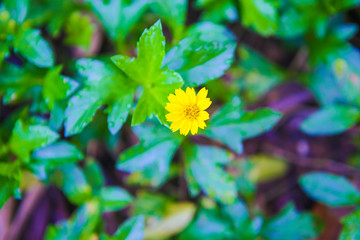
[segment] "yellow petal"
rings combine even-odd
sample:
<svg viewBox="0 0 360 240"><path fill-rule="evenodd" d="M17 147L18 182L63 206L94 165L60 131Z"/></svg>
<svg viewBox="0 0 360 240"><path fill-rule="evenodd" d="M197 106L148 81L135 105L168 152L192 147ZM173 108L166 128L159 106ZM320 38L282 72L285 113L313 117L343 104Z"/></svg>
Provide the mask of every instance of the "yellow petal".
<svg viewBox="0 0 360 240"><path fill-rule="evenodd" d="M204 129L206 126L206 122L205 124L204 120L202 120L199 116L196 120L198 124L199 128Z"/></svg>
<svg viewBox="0 0 360 240"><path fill-rule="evenodd" d="M175 92L175 94L179 102L181 102L181 104L185 105L189 105L189 99L186 94L183 90L179 88L180 89L176 89Z"/></svg>
<svg viewBox="0 0 360 240"><path fill-rule="evenodd" d="M184 120L180 126L180 134L185 135L184 133L186 128L187 128L188 122L187 120Z"/></svg>
<svg viewBox="0 0 360 240"><path fill-rule="evenodd" d="M188 134L192 127L192 121L188 121L187 127L188 128L184 129L184 134L185 136L188 135Z"/></svg>
<svg viewBox="0 0 360 240"><path fill-rule="evenodd" d="M177 98L174 94L169 94L168 99L170 103L177 104L181 105L182 104Z"/></svg>
<svg viewBox="0 0 360 240"><path fill-rule="evenodd" d="M183 124L184 120L185 119L181 119L181 120L176 121L171 124L170 128L172 131L173 132L174 132L180 129L180 126Z"/></svg>
<svg viewBox="0 0 360 240"><path fill-rule="evenodd" d="M195 120L193 121L192 122L191 131L192 135L193 135L197 134L198 130L198 124L196 120Z"/></svg>
<svg viewBox="0 0 360 240"><path fill-rule="evenodd" d="M196 96L194 88L191 88L187 87L186 92L187 95L189 99L189 103L192 105L195 105L196 101Z"/></svg>
<svg viewBox="0 0 360 240"><path fill-rule="evenodd" d="M183 107L181 105L172 103L167 103L165 107L166 110L170 112L181 112L183 111Z"/></svg>
<svg viewBox="0 0 360 240"><path fill-rule="evenodd" d="M173 122L183 118L183 114L176 112L172 112L166 115L165 116L167 120L168 121Z"/></svg>
<svg viewBox="0 0 360 240"><path fill-rule="evenodd" d="M197 103L198 103L205 99L208 93L208 91L204 86L198 93L196 97L197 101Z"/></svg>
<svg viewBox="0 0 360 240"><path fill-rule="evenodd" d="M199 114L199 118L200 118L204 121L209 119L209 114L205 111L200 111Z"/></svg>
<svg viewBox="0 0 360 240"><path fill-rule="evenodd" d="M206 98L197 104L200 110L204 110L208 108L211 104L212 103L209 98Z"/></svg>

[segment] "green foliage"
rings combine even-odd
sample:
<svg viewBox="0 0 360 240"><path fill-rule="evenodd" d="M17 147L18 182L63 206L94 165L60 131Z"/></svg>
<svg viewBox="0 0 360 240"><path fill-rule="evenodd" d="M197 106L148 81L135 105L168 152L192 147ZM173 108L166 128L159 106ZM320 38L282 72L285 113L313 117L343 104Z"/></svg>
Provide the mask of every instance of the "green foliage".
<svg viewBox="0 0 360 240"><path fill-rule="evenodd" d="M204 135L222 142L235 151L239 153L241 152L241 141L258 135L270 129L279 121L282 114L269 109L260 109L253 112L246 112L241 109L241 101L237 96L232 99L225 106L214 113L209 123L208 128L204 131Z"/></svg>
<svg viewBox="0 0 360 240"><path fill-rule="evenodd" d="M340 206L355 205L359 203L360 199L360 191L348 180L344 177L320 172L316 172L305 175L300 179L300 183L303 189L313 198L320 201L325 203L331 206Z"/></svg>
<svg viewBox="0 0 360 240"><path fill-rule="evenodd" d="M202 25L190 29L191 35L181 40L178 44L167 52L163 65L168 67L170 69L179 72L188 86L197 86L206 83L206 82L222 76L227 68L231 66L233 59L235 48L235 44L233 41L231 33L228 33L226 29L216 25L210 25L208 30L202 29ZM223 31L223 33L216 35L210 35L210 31L213 31L213 29L220 32ZM200 33L204 33L208 36L199 39Z"/></svg>
<svg viewBox="0 0 360 240"><path fill-rule="evenodd" d="M86 0L85 3L88 3L103 25L109 36L120 44L123 42L125 37L133 26L137 23L142 16L148 5L147 1L143 0L136 0L129 4L129 2L124 0L114 0L104 1L90 0Z"/></svg>
<svg viewBox="0 0 360 240"><path fill-rule="evenodd" d="M139 215L125 221L118 229L112 237L106 236L107 235L102 235L101 240L132 240L143 239L144 235L144 216L140 215Z"/></svg>
<svg viewBox="0 0 360 240"><path fill-rule="evenodd" d="M309 134L314 135L328 135L341 133L355 125L358 121L360 117L360 111L356 108L350 106L338 105L334 105L332 106L327 106L322 109L317 111L309 117L302 123L301 127L303 131Z"/></svg>
<svg viewBox="0 0 360 240"><path fill-rule="evenodd" d="M200 189L204 191L205 194L224 203L233 203L237 197L236 188L231 176L221 169L221 165L228 164L230 160L226 151L214 147L200 146L187 146L185 149L186 159L185 163L186 171L185 173L191 195L195 195L199 194Z"/></svg>
<svg viewBox="0 0 360 240"><path fill-rule="evenodd" d="M166 111L164 108L168 93L182 86L183 82L180 76L175 72L160 68L165 54L165 38L162 32L162 26L159 20L150 28L142 34L137 45L138 53L137 58L130 58L126 56L118 55L112 57L112 60L130 79L143 87L143 92L134 111L132 121L132 125L136 125L145 121L152 113L163 123L167 122L165 118Z"/></svg>
<svg viewBox="0 0 360 240"><path fill-rule="evenodd" d="M300 177L299 183L305 194L313 200L326 204L326 208L352 206L354 210L340 220L343 226L339 239L359 239L360 197L355 170L357 163L336 170L349 170L345 176L330 174L326 164L317 165L324 145L319 144L321 151L313 147L314 137L341 134L337 137L351 136L344 143L351 143L347 153L340 152L334 161L352 155L357 156L357 125L360 119L360 56L356 34L358 30L356 12L345 13L360 4L360 0L225 0L221 1L211 0L84 0L3 0L0 8L0 208L12 197L19 199L31 189L33 177L38 184L56 186L66 197L65 204L71 211L71 218L48 224L44 239L159 240L163 239L280 240L316 239L321 229L321 224L303 204L297 209L284 192L283 179L293 175L298 164L303 170L321 167L325 171L308 173ZM184 136L170 130L165 108L170 93L192 86L196 92L205 86L212 102L206 127L195 136ZM104 215L117 220L117 231L109 236L107 219ZM272 147L285 138L292 140L276 149ZM307 114L316 103L320 107L311 114ZM311 100L308 90L312 91L315 100ZM248 141L267 132L266 136ZM330 138L328 142L337 143L336 139ZM287 149L295 141L296 147ZM292 156L294 150L300 157Z"/></svg>

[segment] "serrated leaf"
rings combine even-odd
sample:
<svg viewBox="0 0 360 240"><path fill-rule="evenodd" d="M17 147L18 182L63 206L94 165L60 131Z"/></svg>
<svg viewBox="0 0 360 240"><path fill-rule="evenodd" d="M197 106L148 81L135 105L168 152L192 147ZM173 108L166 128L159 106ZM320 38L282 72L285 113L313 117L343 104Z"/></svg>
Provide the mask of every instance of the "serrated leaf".
<svg viewBox="0 0 360 240"><path fill-rule="evenodd" d="M26 162L30 160L30 153L37 148L43 147L56 141L59 137L58 133L52 131L49 127L42 125L25 125L22 120L18 120L15 124L9 143L11 151L18 156L18 158Z"/></svg>
<svg viewBox="0 0 360 240"><path fill-rule="evenodd" d="M238 97L234 97L233 99L211 116L208 126L203 133L206 136L222 142L238 153L240 153L242 149L241 141L253 137L270 130L281 118L281 113L265 108L256 110L252 112L247 112L241 109L241 102Z"/></svg>
<svg viewBox="0 0 360 240"><path fill-rule="evenodd" d="M14 46L15 50L25 57L29 61L40 67L50 67L54 65L54 58L52 50L49 45L47 41L41 36L39 30L33 30L29 29L29 30L20 31L16 37L14 42Z"/></svg>
<svg viewBox="0 0 360 240"><path fill-rule="evenodd" d="M185 163L185 171L186 179L190 187L190 191L191 195L197 195L200 188L206 195L207 195L223 203L232 203L235 201L237 194L235 183L231 176L227 172L222 169L222 165L229 163L230 160L227 152L219 148L207 146L196 146L188 145L185 149L185 154L186 158Z"/></svg>
<svg viewBox="0 0 360 240"><path fill-rule="evenodd" d="M182 86L183 82L179 74L166 69L161 68L163 59L165 55L165 38L162 32L162 27L160 21L157 21L154 25L144 31L137 44L138 54L137 58L130 58L126 56L118 55L113 56L111 59L123 72L135 82L143 87L144 89L143 93L134 111L134 114L132 120L132 125L136 125L145 121L152 113L164 124L166 120L165 116L166 110L164 109L168 94L178 88Z"/></svg>
<svg viewBox="0 0 360 240"><path fill-rule="evenodd" d="M344 177L322 172L315 172L304 175L300 179L300 184L303 189L309 196L315 200L320 201L330 206L343 206L356 205L360 200L360 191L348 180Z"/></svg>
<svg viewBox="0 0 360 240"><path fill-rule="evenodd" d="M152 185L159 185L165 180L168 175L171 160L181 141L181 138L172 135L171 131L164 127L157 125L151 125L150 124L143 126L139 125L135 130L135 131L142 141L137 145L127 150L119 156L119 159L117 165L117 169L129 172L144 172L151 171L147 173L151 175Z"/></svg>
<svg viewBox="0 0 360 240"><path fill-rule="evenodd" d="M234 42L228 41L221 42L219 41L212 41L209 39L206 41L199 39L198 36L189 36L181 41L175 46L169 50L165 57L163 65L172 70L179 72L188 86L197 86L206 83L206 82L222 76L226 70L230 67L233 61L234 53L236 45Z"/></svg>
<svg viewBox="0 0 360 240"><path fill-rule="evenodd" d="M33 163L45 165L47 169L52 169L58 166L69 163L73 163L83 159L85 157L80 150L74 145L64 141L61 141L44 147L43 148L39 148L34 151L31 156Z"/></svg>
<svg viewBox="0 0 360 240"><path fill-rule="evenodd" d="M102 210L106 212L119 210L127 206L131 203L133 199L131 195L126 191L119 187L114 187L106 187L101 189L100 196Z"/></svg>
<svg viewBox="0 0 360 240"><path fill-rule="evenodd" d="M301 125L301 130L308 134L313 135L330 135L339 134L345 131L355 125L360 118L360 110L356 108L351 106L341 105L333 105L329 106L326 106L309 116Z"/></svg>

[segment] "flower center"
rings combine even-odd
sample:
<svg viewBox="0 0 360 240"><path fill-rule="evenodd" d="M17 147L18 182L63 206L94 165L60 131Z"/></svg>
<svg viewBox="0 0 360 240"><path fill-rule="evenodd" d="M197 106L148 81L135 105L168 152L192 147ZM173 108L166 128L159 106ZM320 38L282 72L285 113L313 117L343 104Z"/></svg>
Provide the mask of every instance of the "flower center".
<svg viewBox="0 0 360 240"><path fill-rule="evenodd" d="M193 106L189 106L185 107L184 112L186 118L189 119L193 120L197 118L199 115L199 108L195 105L191 105Z"/></svg>

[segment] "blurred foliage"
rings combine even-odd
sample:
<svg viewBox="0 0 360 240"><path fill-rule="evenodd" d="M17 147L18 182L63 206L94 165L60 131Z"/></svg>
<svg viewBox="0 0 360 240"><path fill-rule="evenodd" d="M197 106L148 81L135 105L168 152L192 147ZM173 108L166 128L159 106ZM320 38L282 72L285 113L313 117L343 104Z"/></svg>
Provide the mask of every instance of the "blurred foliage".
<svg viewBox="0 0 360 240"><path fill-rule="evenodd" d="M355 132L360 118L360 51L349 42L358 32L358 26L347 19L347 12L359 5L360 0L198 0L194 1L180 0L4 0L0 5L0 208L12 197L19 199L36 184L54 186L62 192L73 209L68 219L52 220L46 229L44 239L112 239L127 240L192 239L285 240L314 239L321 233L323 224L313 212L297 208L292 199L283 202L280 211L274 213L264 208L255 197L261 185L287 177L291 167L286 158L270 152L246 153L244 142L274 129L286 113L278 112L284 108L270 108L271 104L257 104L265 98L279 99L269 93L276 87L291 80L297 82L312 93L320 108L302 118L297 129L307 136L324 136ZM357 185L348 178L323 171L303 174L297 182L308 197L329 207L351 206L353 210L341 219L343 227L339 240L360 239L360 192ZM207 127L196 136L184 136L170 131L165 116L165 105L168 95L178 88L206 86L213 102ZM281 45L288 56L281 59L269 53L256 49L256 42L243 40L248 34L255 39L269 39ZM106 229L105 214L119 214L123 217L116 220L117 230L111 233ZM108 154L105 161L95 153L94 142L102 142L102 150ZM359 166L359 154L351 159L353 167Z"/></svg>

